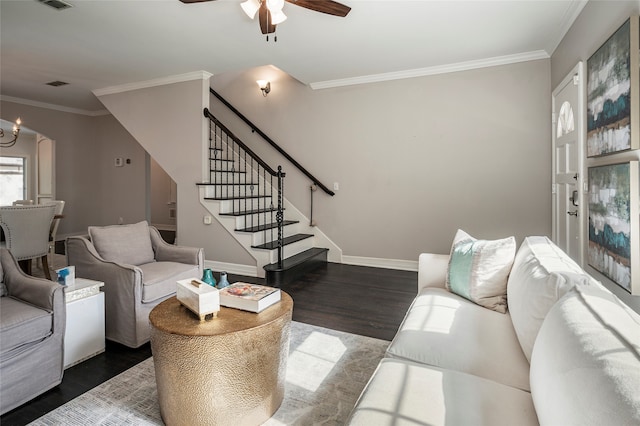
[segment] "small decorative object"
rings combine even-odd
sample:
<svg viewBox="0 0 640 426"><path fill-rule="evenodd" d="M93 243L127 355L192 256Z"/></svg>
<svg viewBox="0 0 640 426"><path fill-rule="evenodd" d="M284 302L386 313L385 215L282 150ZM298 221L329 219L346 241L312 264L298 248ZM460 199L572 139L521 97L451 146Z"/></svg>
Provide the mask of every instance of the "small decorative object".
<svg viewBox="0 0 640 426"><path fill-rule="evenodd" d="M179 302L188 309L198 316L201 322L205 320L207 315L212 314L213 318L217 317L217 313L220 309L220 302L218 289L200 280L194 279L177 280L177 290L176 295Z"/></svg>
<svg viewBox="0 0 640 426"><path fill-rule="evenodd" d="M69 266L55 270L57 274L57 282L63 285L73 285L75 282L75 266Z"/></svg>
<svg viewBox="0 0 640 426"><path fill-rule="evenodd" d="M211 286L215 287L216 285L216 281L213 275L212 269L206 268L203 273L202 281Z"/></svg>
<svg viewBox="0 0 640 426"><path fill-rule="evenodd" d="M218 289L221 289L229 286L230 284L228 281L227 277L227 273L223 271L220 276L220 280L217 286Z"/></svg>

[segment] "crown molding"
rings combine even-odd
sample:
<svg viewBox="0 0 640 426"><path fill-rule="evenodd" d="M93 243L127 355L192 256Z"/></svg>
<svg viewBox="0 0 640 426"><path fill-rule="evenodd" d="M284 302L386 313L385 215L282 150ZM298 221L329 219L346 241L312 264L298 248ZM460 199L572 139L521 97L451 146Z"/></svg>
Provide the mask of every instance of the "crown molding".
<svg viewBox="0 0 640 426"><path fill-rule="evenodd" d="M110 115L109 111L105 110L99 110L93 111L74 108L48 103L26 99L3 95L0 95L0 100L15 103L42 108L64 112L77 114L95 117L95 116L99 116Z"/></svg>
<svg viewBox="0 0 640 426"><path fill-rule="evenodd" d="M204 71L197 71L178 75L159 78L140 82L130 83L98 89L92 91L94 95L99 96L107 95L131 91L141 89L195 80L207 80L214 74Z"/></svg>
<svg viewBox="0 0 640 426"><path fill-rule="evenodd" d="M588 0L574 0L570 2L562 18L562 22L559 27L558 34L550 44L546 50L553 54L577 18L587 4Z"/></svg>
<svg viewBox="0 0 640 426"><path fill-rule="evenodd" d="M373 83L418 77L450 73L523 62L543 59L547 59L551 56L543 50L539 50L523 53L496 57L479 60L469 61L438 66L416 69L378 74L349 78L332 80L310 83L310 87L315 90L362 84Z"/></svg>

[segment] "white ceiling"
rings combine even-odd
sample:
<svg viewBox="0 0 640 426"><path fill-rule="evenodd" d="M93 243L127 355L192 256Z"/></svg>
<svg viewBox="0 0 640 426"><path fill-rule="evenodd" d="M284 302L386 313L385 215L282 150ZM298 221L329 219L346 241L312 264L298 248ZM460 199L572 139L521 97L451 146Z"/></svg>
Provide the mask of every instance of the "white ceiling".
<svg viewBox="0 0 640 426"><path fill-rule="evenodd" d="M283 9L290 19L277 27L278 42L266 42L256 21L251 21L240 8L240 0L221 0L186 5L176 0L67 0L74 8L58 11L33 0L0 0L0 92L5 99L18 98L87 111L96 111L104 109L91 90L203 70L217 74L272 64L314 89L358 82L468 68L490 63L504 63L550 56L585 4L587 0L561 0L441 1L425 0L401 1L342 0L353 9L347 17L341 18L318 13L287 3ZM69 85L56 88L43 84L55 80L67 81Z"/></svg>

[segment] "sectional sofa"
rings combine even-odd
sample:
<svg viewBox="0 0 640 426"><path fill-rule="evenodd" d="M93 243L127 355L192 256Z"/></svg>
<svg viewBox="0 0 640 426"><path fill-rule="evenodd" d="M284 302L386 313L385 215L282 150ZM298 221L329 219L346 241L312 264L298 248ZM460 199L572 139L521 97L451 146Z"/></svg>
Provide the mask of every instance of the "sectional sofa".
<svg viewBox="0 0 640 426"><path fill-rule="evenodd" d="M422 254L419 259L418 292L386 354L356 403L349 420L350 425L633 425L640 425L640 316L587 274L546 237L527 237L516 252L515 241L488 242L478 241L459 231L450 255ZM479 251L485 243L489 250Z"/></svg>

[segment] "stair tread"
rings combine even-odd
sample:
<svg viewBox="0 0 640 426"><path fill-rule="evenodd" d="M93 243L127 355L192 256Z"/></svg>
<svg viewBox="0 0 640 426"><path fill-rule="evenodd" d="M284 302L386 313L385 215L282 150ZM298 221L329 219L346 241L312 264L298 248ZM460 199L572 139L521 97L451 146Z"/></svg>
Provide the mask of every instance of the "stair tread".
<svg viewBox="0 0 640 426"><path fill-rule="evenodd" d="M242 196L238 195L238 196L216 197L204 197L205 200L218 200L222 201L235 200L254 199L261 198L271 198L271 196L269 195L256 195Z"/></svg>
<svg viewBox="0 0 640 426"><path fill-rule="evenodd" d="M206 186L224 186L229 185L248 186L256 186L259 184L257 183L248 182L246 183L198 183L195 185Z"/></svg>
<svg viewBox="0 0 640 426"><path fill-rule="evenodd" d="M250 233L263 231L265 230L277 228L278 225L276 221L275 223L270 223L246 228L242 229L237 229L234 231L239 232L248 232ZM289 220L284 220L283 222L283 226L299 223L299 221Z"/></svg>
<svg viewBox="0 0 640 426"><path fill-rule="evenodd" d="M291 244L315 236L312 234L296 234L291 236L283 238L283 246ZM252 248L259 249L266 249L270 250L278 248L278 240L269 242L256 246L252 246Z"/></svg>
<svg viewBox="0 0 640 426"><path fill-rule="evenodd" d="M256 214L272 212L277 212L277 207L272 207L274 208L266 208L258 209L243 211L220 213L221 216L242 216ZM283 210L285 210L284 207Z"/></svg>
<svg viewBox="0 0 640 426"><path fill-rule="evenodd" d="M233 162L235 162L235 160L231 159L213 158L211 158L210 156L209 160L216 161Z"/></svg>
<svg viewBox="0 0 640 426"><path fill-rule="evenodd" d="M281 271L290 269L303 263L308 260L328 251L330 249L324 248L320 248L314 247L295 255L283 260L282 267L278 267L278 263L269 264L264 266L265 271Z"/></svg>
<svg viewBox="0 0 640 426"><path fill-rule="evenodd" d="M219 173L224 173L241 174L245 174L248 172L244 171L240 171L222 170L210 170L210 172Z"/></svg>

